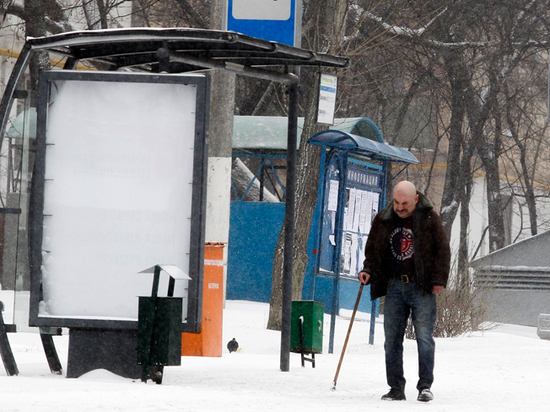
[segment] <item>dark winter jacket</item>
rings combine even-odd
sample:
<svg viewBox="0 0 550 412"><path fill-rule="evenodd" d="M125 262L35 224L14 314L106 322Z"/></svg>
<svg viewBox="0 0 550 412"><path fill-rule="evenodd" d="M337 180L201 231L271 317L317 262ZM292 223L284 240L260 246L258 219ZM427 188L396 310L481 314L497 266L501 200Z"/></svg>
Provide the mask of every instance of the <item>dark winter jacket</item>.
<svg viewBox="0 0 550 412"><path fill-rule="evenodd" d="M423 294L430 294L434 285L447 286L450 265L450 249L448 240L439 215L433 210L433 206L426 196L420 193L416 193L420 196L413 215L413 227L415 274L415 281ZM365 259L362 271L370 273L371 296L372 300L385 295L388 283L396 274L391 273L391 268L390 236L394 228L400 225L400 219L393 209L393 203L389 203L386 208L376 215L373 221L365 249Z"/></svg>

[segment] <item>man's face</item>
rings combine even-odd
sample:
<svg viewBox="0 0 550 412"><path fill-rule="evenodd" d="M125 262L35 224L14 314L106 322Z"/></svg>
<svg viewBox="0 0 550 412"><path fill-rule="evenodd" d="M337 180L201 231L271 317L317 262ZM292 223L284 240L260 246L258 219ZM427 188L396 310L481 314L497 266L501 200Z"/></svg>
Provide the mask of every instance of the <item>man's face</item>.
<svg viewBox="0 0 550 412"><path fill-rule="evenodd" d="M418 201L418 195L411 196L407 194L401 193L393 193L393 208L396 214L401 218L407 218L411 216L414 212L414 210Z"/></svg>

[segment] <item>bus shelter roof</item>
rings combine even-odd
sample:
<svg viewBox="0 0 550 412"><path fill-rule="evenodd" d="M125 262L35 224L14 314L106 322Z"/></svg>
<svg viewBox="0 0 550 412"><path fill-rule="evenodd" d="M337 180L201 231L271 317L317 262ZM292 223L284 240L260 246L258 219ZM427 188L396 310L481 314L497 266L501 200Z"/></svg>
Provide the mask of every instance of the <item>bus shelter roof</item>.
<svg viewBox="0 0 550 412"><path fill-rule="evenodd" d="M337 148L349 151L354 154L361 155L373 160L387 161L411 164L419 164L418 159L411 153L408 150L390 145L384 142L380 135L381 141L372 140L372 138L360 136L342 131L336 130L330 130L318 133L310 138L308 142L315 145L320 145L331 148Z"/></svg>
<svg viewBox="0 0 550 412"><path fill-rule="evenodd" d="M349 59L290 46L229 31L189 28L126 28L86 31L76 31L36 38L27 38L27 44L33 49L41 49L59 53L77 61L93 61L101 63L109 70L116 70L122 68L135 68L155 72L162 71L159 62L164 58L169 58L169 72L174 73L191 71L206 68L217 68L246 73L246 68L261 68L265 71L268 66L318 66L340 68L347 68L350 63ZM167 54L158 54L159 49L163 49Z"/></svg>

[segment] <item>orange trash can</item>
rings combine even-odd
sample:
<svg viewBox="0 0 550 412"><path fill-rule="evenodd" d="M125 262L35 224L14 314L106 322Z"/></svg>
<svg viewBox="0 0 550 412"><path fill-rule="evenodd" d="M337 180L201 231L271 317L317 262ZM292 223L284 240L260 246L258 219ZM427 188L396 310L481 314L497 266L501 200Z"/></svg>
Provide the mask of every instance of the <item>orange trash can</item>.
<svg viewBox="0 0 550 412"><path fill-rule="evenodd" d="M205 244L205 254L203 288L202 317L202 325L200 334L182 332L182 356L222 357L223 313L224 285L223 283L224 255L225 243L217 242L209 242Z"/></svg>

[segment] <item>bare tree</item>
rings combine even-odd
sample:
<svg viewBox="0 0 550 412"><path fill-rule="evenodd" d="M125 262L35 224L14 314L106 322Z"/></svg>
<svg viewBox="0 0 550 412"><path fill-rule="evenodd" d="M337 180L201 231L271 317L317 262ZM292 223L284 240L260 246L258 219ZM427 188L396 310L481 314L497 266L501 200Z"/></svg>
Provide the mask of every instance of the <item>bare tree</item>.
<svg viewBox="0 0 550 412"><path fill-rule="evenodd" d="M510 200L501 187L500 178L505 117L502 85L521 73L530 53L546 46L547 28L547 2L499 0L489 4L464 0L450 3L445 1L416 2L396 0L390 3L363 1L348 2L346 35L338 45L338 51L355 59L352 67L342 74L339 86L341 93L339 115L362 115L366 112L371 113L390 143L409 146L418 143L421 136L414 131L414 123L436 118L441 135L431 137L437 145L445 135L447 142L447 169L441 201L441 214L448 236L461 205L460 224L459 271L465 273L470 256L468 242L470 227L469 205L473 187L473 174L477 166L482 167L487 177L490 249L495 250L504 245L505 225L502 211ZM277 255L283 251L279 242L275 260L270 327L277 328L276 314L277 278L278 264ZM411 119L414 109L426 101L432 102L424 118ZM317 18L307 18L305 28L319 30ZM296 237L296 244L305 243L303 234ZM299 297L299 285L296 279L294 298ZM303 270L303 265L295 258L297 271ZM310 216L297 214L297 223ZM309 229L306 225L297 231ZM295 272L295 277L304 276ZM312 42L308 47L316 48Z"/></svg>
<svg viewBox="0 0 550 412"><path fill-rule="evenodd" d="M302 98L305 121L298 155L297 169L295 221L293 286L293 299L300 299L303 287L303 282L308 260L307 247L311 222L317 198L317 191L319 175L320 148L306 143L307 139L317 132L327 128L316 125L316 96L317 72L302 70L301 90L304 91ZM306 5L304 20L317 22L315 26L305 32L305 41L309 49L337 54L342 43L348 7L348 1L330 0L326 1L308 1ZM269 317L267 325L268 329L281 330L282 304L282 292L283 252L284 238L282 230L275 249Z"/></svg>
<svg viewBox="0 0 550 412"><path fill-rule="evenodd" d="M534 54L531 58L531 64L523 66L524 70L516 78L504 83L502 104L505 120L506 129L503 133L504 151L507 160L504 164L505 172L508 177L510 191L513 195L523 197L528 211L528 227L531 235L537 235L539 226L535 185L538 177L545 179L549 177L542 173L546 168L540 167L543 160L543 153L548 152L548 143L545 138L548 128L548 119L545 104L547 97L546 84L532 80L546 79L546 63L540 59L538 54ZM527 78L531 81L523 81Z"/></svg>
<svg viewBox="0 0 550 412"><path fill-rule="evenodd" d="M442 2L432 2L422 6L417 4L418 10L434 17L425 24L421 24L417 21L399 21L403 15L392 10L392 14L375 14L371 11L365 11L369 20L385 28L384 35L394 41L399 40L433 61L446 75L440 85L447 88L450 99L449 111L450 115L448 162L447 177L441 205L441 214L448 233L460 205L467 207L469 199L473 155L479 155L488 180L489 224L490 248L495 250L503 246L504 236L504 226L502 210L504 201L500 185L499 160L502 148L495 112L499 110L498 99L502 92L500 85L516 72L531 50L543 47L545 30L544 19L546 5L534 1L515 2L504 0L491 3L490 8L484 3L462 1L449 4ZM462 219L468 219L464 211ZM463 229L468 226L464 220ZM409 6L415 2L408 2Z"/></svg>

